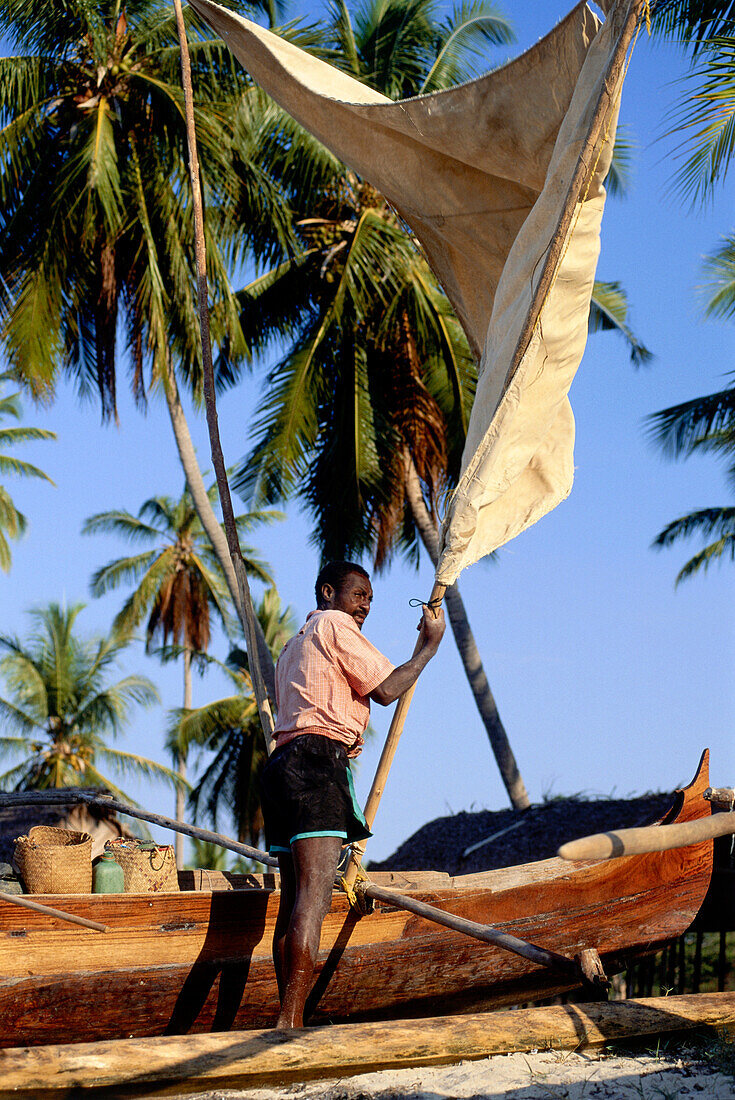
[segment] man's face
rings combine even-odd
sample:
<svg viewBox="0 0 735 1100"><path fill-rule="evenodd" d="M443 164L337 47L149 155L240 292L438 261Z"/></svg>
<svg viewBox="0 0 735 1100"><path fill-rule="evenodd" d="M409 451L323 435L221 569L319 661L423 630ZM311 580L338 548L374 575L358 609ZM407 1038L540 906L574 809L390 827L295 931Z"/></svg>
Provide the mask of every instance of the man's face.
<svg viewBox="0 0 735 1100"><path fill-rule="evenodd" d="M322 590L326 609L342 611L350 615L361 629L369 613L373 595L371 584L368 578L359 573L349 573L344 579L339 589L335 589L328 585L323 586Z"/></svg>

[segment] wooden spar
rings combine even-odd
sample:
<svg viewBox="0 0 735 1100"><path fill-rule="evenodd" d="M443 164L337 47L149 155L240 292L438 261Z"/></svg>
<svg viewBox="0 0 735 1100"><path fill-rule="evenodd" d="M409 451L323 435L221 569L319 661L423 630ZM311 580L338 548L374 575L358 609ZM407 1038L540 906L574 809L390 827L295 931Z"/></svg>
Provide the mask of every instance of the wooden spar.
<svg viewBox="0 0 735 1100"><path fill-rule="evenodd" d="M54 918L101 932L109 931L108 926L101 923L56 909L33 901L23 895L10 894L0 890L0 899L10 903Z"/></svg>
<svg viewBox="0 0 735 1100"><path fill-rule="evenodd" d="M558 855L566 860L604 859L667 850L694 845L713 838L735 833L735 813L724 813L680 824L661 825L619 830L588 836L566 843L559 848Z"/></svg>
<svg viewBox="0 0 735 1100"><path fill-rule="evenodd" d="M0 806L36 804L73 804L81 802L92 805L105 806L115 811L203 841L213 843L221 847L270 866L278 866L277 859L253 847L234 840L221 834L171 819L165 816L144 811L119 802L110 796L87 794L77 791L72 796L61 790L0 794Z"/></svg>
<svg viewBox="0 0 735 1100"><path fill-rule="evenodd" d="M506 376L505 389L507 390L527 350L557 275L559 265L577 206L590 180L590 165L596 164L595 156L608 135L604 127L614 106L614 98L620 94L620 78L624 71L627 52L641 19L646 0L628 0L628 4L615 5L606 18L621 20L619 36L601 92L565 198L564 205L541 268L526 322L521 332Z"/></svg>
<svg viewBox="0 0 735 1100"><path fill-rule="evenodd" d="M217 481L229 551L237 582L237 609L245 631L252 683L268 753L272 751L274 724L261 667L261 655L258 642L258 631L245 567L241 552L219 433L214 381L208 307L208 292L206 270L206 253L202 199L194 117L191 65L181 0L173 0L181 53L182 82L184 91L186 122L195 229L195 253L202 350L203 380L211 453ZM266 659L270 657L263 642Z"/></svg>
<svg viewBox="0 0 735 1100"><path fill-rule="evenodd" d="M735 993L725 992L601 1003L571 1004L422 1019L336 1025L285 1032L267 1030L157 1037L21 1048L0 1052L1 1095L42 1100L81 1097L88 1088L91 1094L112 1097L184 1095L213 1090L262 1088L352 1076L380 1070L438 1066L505 1053L538 1049L579 1050L622 1040L695 1030L731 1028L735 1017Z"/></svg>
<svg viewBox="0 0 735 1100"><path fill-rule="evenodd" d="M397 702L386 740L364 810L364 814L368 827L372 828L392 763L403 729L416 685L415 684L401 695ZM347 886L354 886L364 854L366 841L353 844L352 851L344 876ZM447 587L435 582L427 605L437 608L441 605ZM416 657L421 645L420 635L412 655Z"/></svg>
<svg viewBox="0 0 735 1100"><path fill-rule="evenodd" d="M476 939L502 948L538 964L547 967L578 972L578 967L575 961L567 957L545 949L512 935L503 933L496 929L458 916L392 890L369 883L365 885L361 883L358 887L358 892L367 898L400 908L438 924Z"/></svg>

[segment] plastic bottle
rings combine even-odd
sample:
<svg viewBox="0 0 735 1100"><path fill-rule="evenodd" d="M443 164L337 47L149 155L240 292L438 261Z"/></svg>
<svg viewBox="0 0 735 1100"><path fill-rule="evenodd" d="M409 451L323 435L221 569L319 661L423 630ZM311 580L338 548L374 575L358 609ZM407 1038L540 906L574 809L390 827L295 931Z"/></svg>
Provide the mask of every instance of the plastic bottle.
<svg viewBox="0 0 735 1100"><path fill-rule="evenodd" d="M123 869L110 852L104 852L93 868L93 893L124 893L124 876Z"/></svg>

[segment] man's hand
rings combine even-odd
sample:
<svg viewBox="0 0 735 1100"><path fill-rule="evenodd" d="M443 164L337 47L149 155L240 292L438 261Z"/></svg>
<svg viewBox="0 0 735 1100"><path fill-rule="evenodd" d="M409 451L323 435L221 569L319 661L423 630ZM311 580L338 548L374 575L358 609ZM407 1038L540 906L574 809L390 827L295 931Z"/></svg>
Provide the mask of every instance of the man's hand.
<svg viewBox="0 0 735 1100"><path fill-rule="evenodd" d="M431 648L432 654L436 652L446 629L444 610L442 606L435 609L424 603L422 618L416 628L420 633L420 640L422 648L427 647Z"/></svg>
<svg viewBox="0 0 735 1100"><path fill-rule="evenodd" d="M423 616L417 628L420 632L417 652L410 660L394 669L390 675L370 693L370 698L381 705L386 706L393 702L416 682L420 673L437 650L445 630L445 622L443 608L432 609L427 605L423 605Z"/></svg>

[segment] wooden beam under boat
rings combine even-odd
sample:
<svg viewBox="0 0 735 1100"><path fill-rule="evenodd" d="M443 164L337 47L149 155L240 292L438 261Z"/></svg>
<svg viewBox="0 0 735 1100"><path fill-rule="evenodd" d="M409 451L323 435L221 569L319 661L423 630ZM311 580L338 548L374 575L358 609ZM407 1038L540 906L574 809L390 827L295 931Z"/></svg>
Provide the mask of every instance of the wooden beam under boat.
<svg viewBox="0 0 735 1100"><path fill-rule="evenodd" d="M0 1047L270 1027L277 1015L277 992L270 952L278 901L275 876L243 876L237 889L190 889L166 895L60 895L36 900L109 926L105 936L0 902ZM378 882L466 920L484 924L570 958L588 949L597 949L609 974L682 934L696 916L709 885L712 861L711 841L688 848L610 861L570 863L556 859L455 878L435 873L375 874ZM374 914L361 918L351 910L344 894L336 892L323 927L315 988L308 1004L313 1022L421 1017L526 1002L580 987L576 975L542 966L380 901ZM709 784L706 753L693 783L678 793L666 821L688 821L711 813L702 795Z"/></svg>
<svg viewBox="0 0 735 1100"><path fill-rule="evenodd" d="M290 1032L262 1031L124 1040L0 1051L0 1097L22 1097L26 1100L54 1100L104 1090L105 1097L179 1095L213 1089L262 1087L347 1076L380 1070L442 1065L502 1053L540 1049L583 1049L617 1041L713 1028L735 1027L735 993L713 993L604 1003L574 1004L413 1021L340 1025Z"/></svg>

